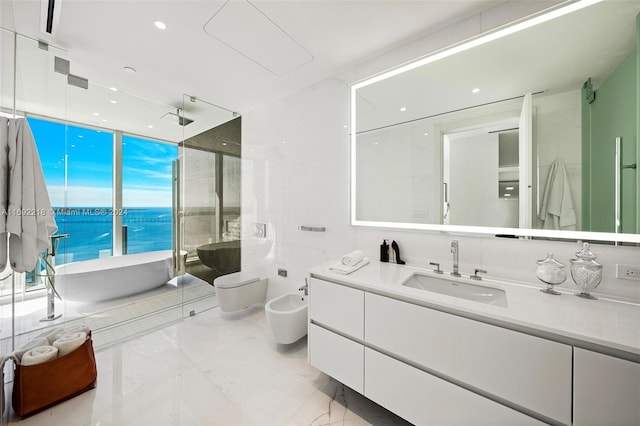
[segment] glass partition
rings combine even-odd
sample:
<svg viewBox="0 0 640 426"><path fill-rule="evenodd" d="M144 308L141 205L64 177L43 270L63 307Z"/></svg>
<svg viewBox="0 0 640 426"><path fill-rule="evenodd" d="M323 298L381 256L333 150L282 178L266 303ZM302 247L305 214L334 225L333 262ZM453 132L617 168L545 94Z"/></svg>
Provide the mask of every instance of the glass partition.
<svg viewBox="0 0 640 426"><path fill-rule="evenodd" d="M184 119L184 137L179 150L180 173L179 234L179 245L184 253L186 275L181 278L184 288L184 314L188 315L217 305L213 283L216 277L240 270L240 165L240 118L228 110L190 96L185 96L181 115Z"/></svg>
<svg viewBox="0 0 640 426"><path fill-rule="evenodd" d="M10 32L2 32L2 55L12 51L9 57L16 70L15 80L4 71L14 69L2 63L2 113L12 118L25 117L32 130L41 161L44 177L61 238L54 245L56 253L48 258L55 268L53 283L61 298L53 297L42 260L33 271L21 274L4 271L0 277L1 350L5 354L23 345L46 328L84 323L92 329L95 347L99 347L202 311L217 306L213 281L219 275L240 270L240 118L228 110L187 95L181 105L166 105L137 97L105 84L97 84L89 79L74 85L59 65L68 59L65 51ZM67 272L71 268L82 268L79 280ZM9 87L15 95L6 93L4 87ZM219 251L224 242L232 245Z"/></svg>

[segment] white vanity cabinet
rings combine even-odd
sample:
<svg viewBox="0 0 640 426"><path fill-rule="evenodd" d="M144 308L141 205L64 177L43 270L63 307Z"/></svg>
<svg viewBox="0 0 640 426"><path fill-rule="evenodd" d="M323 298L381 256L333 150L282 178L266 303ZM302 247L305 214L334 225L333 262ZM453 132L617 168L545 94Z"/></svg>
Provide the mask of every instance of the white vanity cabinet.
<svg viewBox="0 0 640 426"><path fill-rule="evenodd" d="M329 282L322 280L311 278L309 286L309 317L312 321L326 328L332 329L351 338L363 340L364 334L364 291L355 289L342 285Z"/></svg>
<svg viewBox="0 0 640 426"><path fill-rule="evenodd" d="M364 335L364 292L344 286L312 278L309 285L309 320L308 339L309 351L308 358L310 364L360 393L364 393L364 346L360 342Z"/></svg>
<svg viewBox="0 0 640 426"><path fill-rule="evenodd" d="M575 426L590 425L598 426L605 425L640 425L640 364L579 348L575 348L574 353L574 422Z"/></svg>
<svg viewBox="0 0 640 426"><path fill-rule="evenodd" d="M433 372L500 398L554 420L566 424L571 424L572 346L544 339L375 294L367 293L365 299L365 342Z"/></svg>
<svg viewBox="0 0 640 426"><path fill-rule="evenodd" d="M313 277L309 286L309 360L311 364L374 401L415 424L469 424L512 425L545 423L572 425L640 425L640 364L578 347L570 340L546 338L511 329L508 322L483 321L484 317L471 318L447 311L437 303L421 302L403 294L382 292L359 282L352 287Z"/></svg>
<svg viewBox="0 0 640 426"><path fill-rule="evenodd" d="M416 425L489 425L494 426L503 425L507 426L520 425L543 425L540 421L421 370L370 348L365 348L365 396Z"/></svg>

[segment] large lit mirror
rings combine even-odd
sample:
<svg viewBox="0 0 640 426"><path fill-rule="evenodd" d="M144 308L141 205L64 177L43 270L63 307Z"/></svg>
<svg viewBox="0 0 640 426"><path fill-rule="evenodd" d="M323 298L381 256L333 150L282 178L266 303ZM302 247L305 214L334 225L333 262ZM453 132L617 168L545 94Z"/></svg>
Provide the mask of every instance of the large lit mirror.
<svg viewBox="0 0 640 426"><path fill-rule="evenodd" d="M640 243L640 196L638 95L640 88L637 48L640 1L567 2L569 3L514 25L436 53L352 86L351 220L354 225L481 233L499 235L629 242Z"/></svg>

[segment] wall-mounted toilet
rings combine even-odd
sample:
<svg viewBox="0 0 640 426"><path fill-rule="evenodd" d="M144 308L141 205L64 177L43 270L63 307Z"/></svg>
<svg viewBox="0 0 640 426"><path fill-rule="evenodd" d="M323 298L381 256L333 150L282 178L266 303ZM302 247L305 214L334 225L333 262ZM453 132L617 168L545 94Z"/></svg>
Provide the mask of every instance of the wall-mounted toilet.
<svg viewBox="0 0 640 426"><path fill-rule="evenodd" d="M216 289L216 294L220 308L224 312L234 312L265 301L266 297L268 279L262 279L256 275L248 272L243 271L220 276L214 280L214 285Z"/></svg>

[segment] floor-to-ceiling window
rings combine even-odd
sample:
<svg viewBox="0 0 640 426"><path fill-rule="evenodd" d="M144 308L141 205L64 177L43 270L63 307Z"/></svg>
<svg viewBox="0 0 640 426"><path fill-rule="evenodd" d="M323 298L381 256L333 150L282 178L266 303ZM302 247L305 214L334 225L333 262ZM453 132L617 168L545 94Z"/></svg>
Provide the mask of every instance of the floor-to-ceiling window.
<svg viewBox="0 0 640 426"><path fill-rule="evenodd" d="M177 145L165 143L129 136L122 136L122 163L123 209L114 213L122 215L123 231L123 253L130 254L159 250L168 250L172 248L172 161L176 160L178 151Z"/></svg>
<svg viewBox="0 0 640 426"><path fill-rule="evenodd" d="M28 118L40 155L48 191L55 211L60 234L69 234L68 238L60 240L55 263L60 264L109 256L113 255L113 221L116 216L122 216L123 234L123 252L128 254L171 249L172 207L171 162L177 158L177 145L126 135L122 136L122 175L113 180L114 133L40 118ZM114 185L118 185L118 179L122 182L123 203L121 208L113 208Z"/></svg>
<svg viewBox="0 0 640 426"><path fill-rule="evenodd" d="M69 234L68 238L61 240L56 261L59 264L108 256L112 255L112 217L110 213L113 189L113 133L39 118L28 118L38 149L51 202L56 214L58 233Z"/></svg>

